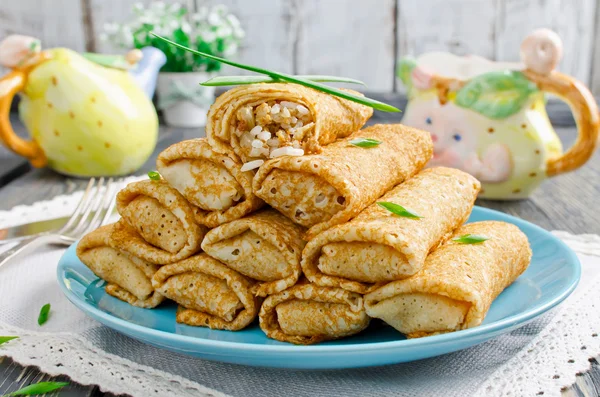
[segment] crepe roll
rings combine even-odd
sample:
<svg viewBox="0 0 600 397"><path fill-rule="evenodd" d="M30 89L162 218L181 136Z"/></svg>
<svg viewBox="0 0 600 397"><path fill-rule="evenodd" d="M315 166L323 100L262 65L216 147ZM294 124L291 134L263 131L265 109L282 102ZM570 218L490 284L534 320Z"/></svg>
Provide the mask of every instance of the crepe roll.
<svg viewBox="0 0 600 397"><path fill-rule="evenodd" d="M392 189L349 222L335 226L318 235L307 244L303 253L302 268L307 278L318 285L339 287L363 294L373 290L379 284L411 276L422 268L428 253L451 235L453 231L468 219L481 184L471 175L456 169L437 167L424 170L414 177ZM397 215L381 207L378 202L387 202L400 205L423 217L416 219Z"/></svg>
<svg viewBox="0 0 600 397"><path fill-rule="evenodd" d="M265 160L287 154L301 155L320 152L322 146L349 135L362 127L373 114L373 109L369 107L296 84L286 83L241 85L222 94L210 108L207 117L206 133L210 143L218 152L227 154L231 149L245 163L258 160ZM345 90L356 95L363 95L355 91Z"/></svg>
<svg viewBox="0 0 600 397"><path fill-rule="evenodd" d="M157 271L152 280L152 284L155 289L168 298L174 301L180 306L176 316L177 322L195 326L200 326L233 331L242 329L252 322L256 317L258 312L258 302L251 292L252 282L248 279L216 260L205 254L201 253L176 263L164 266Z"/></svg>
<svg viewBox="0 0 600 397"><path fill-rule="evenodd" d="M199 251L201 243L207 228L196 223L192 207L178 191L170 186L163 180L156 181L150 180L146 180L138 182L131 183L118 193L116 203L118 211L122 217L112 229L111 240L111 246L123 250L148 262L161 265L175 262L188 257Z"/></svg>
<svg viewBox="0 0 600 397"><path fill-rule="evenodd" d="M516 225L495 221L486 221L467 224L456 230L452 238L438 248L429 255L422 270L410 278L389 283L365 296L367 313L372 317L380 318L409 337L418 337L475 327L481 324L494 299L523 273L529 265L532 253L526 236ZM454 239L468 234L484 236L489 239L477 244L465 244Z"/></svg>
<svg viewBox="0 0 600 397"><path fill-rule="evenodd" d="M113 224L101 227L83 237L77 245L76 253L80 260L97 276L107 282L105 289L107 293L134 306L145 308L153 308L157 306L164 300L164 296L154 290L151 279L158 269L158 265L153 265L127 253L113 248L109 244L110 237Z"/></svg>
<svg viewBox="0 0 600 397"><path fill-rule="evenodd" d="M295 222L309 229L305 238L310 240L318 233L331 227L348 221L392 187L411 177L424 167L433 154L433 148L430 133L398 124L394 125L372 125L348 137L324 147L321 154L299 157L287 156L271 160L264 164L254 177L253 185L256 195ZM352 145L351 141L361 138L372 138L382 143L374 147L366 148Z"/></svg>
<svg viewBox="0 0 600 397"><path fill-rule="evenodd" d="M208 232L202 243L202 249L209 255L225 264L236 271L258 282L252 289L255 294L262 297L279 292L295 284L298 280L301 271L300 264L301 254L305 244L302 237L304 230L301 226L295 224L275 210L270 209L258 212L241 219L220 226Z"/></svg>
<svg viewBox="0 0 600 397"><path fill-rule="evenodd" d="M256 197L252 191L252 180L254 173L250 171L242 171L242 163L234 157L220 154L212 150L206 138L200 138L176 143L160 153L157 159L157 170L168 183L182 194L193 206L196 221L200 224L212 228L224 223L240 218L264 205L263 201Z"/></svg>
<svg viewBox="0 0 600 397"><path fill-rule="evenodd" d="M267 297L261 307L259 317L260 326L269 338L301 345L306 345L344 337L359 333L367 327L370 320L365 311L362 296L339 288L322 287L306 283L297 285L278 293Z"/></svg>

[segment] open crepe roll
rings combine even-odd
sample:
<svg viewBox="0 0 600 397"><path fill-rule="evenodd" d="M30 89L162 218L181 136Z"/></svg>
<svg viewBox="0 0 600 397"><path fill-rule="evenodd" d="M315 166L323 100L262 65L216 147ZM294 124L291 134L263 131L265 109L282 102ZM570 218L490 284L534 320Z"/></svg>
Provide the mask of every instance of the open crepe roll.
<svg viewBox="0 0 600 397"><path fill-rule="evenodd" d="M266 298L260 310L259 319L261 328L269 338L291 343L307 345L348 336L358 333L367 327L370 320L365 311L362 296L339 288L320 287L313 284L299 284L290 288Z"/></svg>
<svg viewBox="0 0 600 397"><path fill-rule="evenodd" d="M116 248L121 249L143 259L148 262L161 265L175 262L188 257L199 251L201 242L206 232L206 228L196 223L194 217L194 213L191 206L177 190L171 187L163 180L158 181L147 180L131 183L117 194L116 202L118 211L122 217L114 226L111 236L111 245Z"/></svg>
<svg viewBox="0 0 600 397"><path fill-rule="evenodd" d="M318 235L307 244L303 253L302 268L307 278L318 285L339 287L363 294L373 290L381 283L408 277L421 269L429 252L436 247L468 219L480 187L479 182L472 176L459 170L441 167L425 169L409 180L399 185L377 200L377 202L393 202L413 211L423 218L413 219L396 215L374 203L349 222L329 229Z"/></svg>
<svg viewBox="0 0 600 397"><path fill-rule="evenodd" d="M178 310L176 318L178 322L190 325L235 331L242 329L252 322L256 318L258 311L258 302L251 292L252 282L245 277L205 254L201 253L176 263L161 267L153 277L152 282L155 289L181 306Z"/></svg>
<svg viewBox="0 0 600 397"><path fill-rule="evenodd" d="M295 284L298 280L301 271L300 264L301 254L305 244L302 237L304 230L301 226L295 224L285 217L274 210L265 210L246 217L220 226L208 232L202 243L202 249L209 255L217 259L243 275L259 281L252 289L255 294L262 297L281 291Z"/></svg>
<svg viewBox="0 0 600 397"><path fill-rule="evenodd" d="M242 85L232 89L219 96L208 112L206 130L210 144L220 153L227 153L231 148L244 163L291 153L299 155L319 152L322 146L349 135L363 126L373 113L372 108L296 84L286 83ZM354 91L346 90L356 95L362 95Z"/></svg>
<svg viewBox="0 0 600 397"><path fill-rule="evenodd" d="M164 300L163 296L155 291L151 283L151 279L158 269L156 265L150 264L138 258L109 246L110 235L113 224L101 227L83 237L77 245L76 253L80 260L97 276L107 282L105 289L107 293L134 306L145 308L154 308Z"/></svg>
<svg viewBox="0 0 600 397"><path fill-rule="evenodd" d="M157 159L157 170L168 183L182 194L194 207L196 222L211 228L239 218L259 208L264 204L252 191L252 179L254 174L249 171L241 172L242 163L233 156L229 156L217 153L212 150L206 138L200 138L177 143L169 147L160 154Z"/></svg>
<svg viewBox="0 0 600 397"><path fill-rule="evenodd" d="M526 236L515 225L496 221L484 221L465 225L454 232L453 238L468 234L484 235L490 239L478 244L463 244L450 239L429 255L423 268L419 273L407 279L389 283L365 296L367 312L370 316L382 319L395 328L409 337L419 337L474 327L481 324L494 299L526 270L531 260L531 250Z"/></svg>
<svg viewBox="0 0 600 397"><path fill-rule="evenodd" d="M269 161L262 166L254 177L253 186L256 195L297 223L309 229L305 238L311 239L318 233L335 225L346 222L394 186L415 174L422 169L432 156L433 146L428 132L397 124L398 125L374 125L341 140L324 147L321 154L298 157L286 156ZM376 147L368 148L354 146L348 142L358 137L371 138L383 142Z"/></svg>

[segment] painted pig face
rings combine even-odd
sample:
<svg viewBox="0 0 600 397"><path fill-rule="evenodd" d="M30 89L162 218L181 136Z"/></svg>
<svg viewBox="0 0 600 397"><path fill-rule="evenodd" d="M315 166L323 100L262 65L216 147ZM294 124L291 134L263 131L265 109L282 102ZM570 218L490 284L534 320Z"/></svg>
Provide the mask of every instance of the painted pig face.
<svg viewBox="0 0 600 397"><path fill-rule="evenodd" d="M446 166L455 168L464 169L464 165L471 155L476 152L477 136L463 116L463 110L450 103L443 105L435 98L429 101L421 101L411 104L402 123L431 132L434 149L434 155L429 166Z"/></svg>

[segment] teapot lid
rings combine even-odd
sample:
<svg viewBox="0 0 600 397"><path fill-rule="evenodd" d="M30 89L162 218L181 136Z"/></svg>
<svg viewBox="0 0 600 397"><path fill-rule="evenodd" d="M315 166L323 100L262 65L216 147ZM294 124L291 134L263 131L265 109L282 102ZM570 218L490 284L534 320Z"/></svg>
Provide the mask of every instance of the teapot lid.
<svg viewBox="0 0 600 397"><path fill-rule="evenodd" d="M470 80L475 77L482 74L495 71L516 70L521 70L525 69L524 63L508 62L494 62L483 57L474 55L460 56L445 52L430 52L419 56L416 60L416 65L423 69L437 76L462 81Z"/></svg>

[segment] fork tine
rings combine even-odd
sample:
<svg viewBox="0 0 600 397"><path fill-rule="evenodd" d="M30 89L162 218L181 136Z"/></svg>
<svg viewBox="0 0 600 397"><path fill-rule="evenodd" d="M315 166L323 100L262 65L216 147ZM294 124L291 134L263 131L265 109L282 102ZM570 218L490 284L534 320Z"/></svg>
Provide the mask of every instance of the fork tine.
<svg viewBox="0 0 600 397"><path fill-rule="evenodd" d="M106 178L102 177L99 180L97 187L91 200L89 200L89 205L85 209L83 213L81 218L75 227L71 230L65 233L67 235L73 237L77 236L85 230L89 224L90 220L90 215L98 209L102 201L102 197L104 197L100 195L101 189L104 187L105 179Z"/></svg>
<svg viewBox="0 0 600 397"><path fill-rule="evenodd" d="M58 234L62 234L72 226L76 221L84 208L87 204L90 196L89 195L96 182L96 178L91 178L89 181L87 186L77 206L69 219L66 224L62 226L58 232Z"/></svg>
<svg viewBox="0 0 600 397"><path fill-rule="evenodd" d="M99 227L105 217L107 209L114 197L113 192L114 182L114 178L110 177L107 182L106 186L105 191L95 211L94 215L87 228L83 231L82 235L84 235Z"/></svg>
<svg viewBox="0 0 600 397"><path fill-rule="evenodd" d="M116 193L118 193L118 189L120 185L124 182L124 178L119 178L116 182L116 183L114 187L114 193L113 193L109 203L108 204L105 215L101 221L101 225L106 225L111 216L116 203Z"/></svg>

